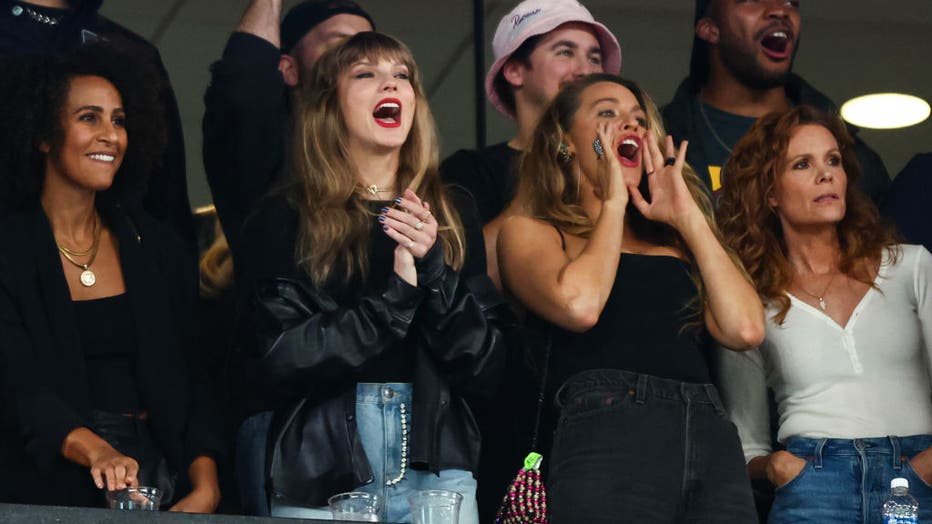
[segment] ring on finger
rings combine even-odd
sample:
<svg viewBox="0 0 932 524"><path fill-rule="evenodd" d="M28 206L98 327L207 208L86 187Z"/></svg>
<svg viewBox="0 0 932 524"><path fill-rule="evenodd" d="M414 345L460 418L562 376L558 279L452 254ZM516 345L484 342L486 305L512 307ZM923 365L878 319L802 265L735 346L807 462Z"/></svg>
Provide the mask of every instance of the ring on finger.
<svg viewBox="0 0 932 524"><path fill-rule="evenodd" d="M664 161L664 166L673 166L676 162L677 161L676 157L670 156L671 157L667 157Z"/></svg>
<svg viewBox="0 0 932 524"><path fill-rule="evenodd" d="M418 221L415 225L414 227L419 231L421 231L422 230L424 226L424 222L422 221Z"/></svg>

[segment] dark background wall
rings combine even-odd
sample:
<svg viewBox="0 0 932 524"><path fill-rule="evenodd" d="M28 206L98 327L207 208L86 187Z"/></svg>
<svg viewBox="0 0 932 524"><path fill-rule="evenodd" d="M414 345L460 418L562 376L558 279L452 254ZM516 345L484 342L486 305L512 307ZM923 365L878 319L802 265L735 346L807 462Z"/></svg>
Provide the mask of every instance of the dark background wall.
<svg viewBox="0 0 932 524"><path fill-rule="evenodd" d="M802 0L802 42L795 70L838 103L858 95L879 91L906 92L932 101L932 3L927 0L899 0L883 3L873 0ZM197 206L211 202L200 159L202 99L208 80L208 65L219 57L226 38L235 26L249 0L106 0L102 12L158 44L178 95L185 127L191 204ZM411 47L423 72L440 132L444 156L459 148L474 146L475 134L472 22L473 9L471 0L357 0L375 17L381 31L397 36ZM624 75L640 82L660 105L668 101L687 71L692 37L693 0L582 0L585 5L618 36L622 46ZM932 150L932 120L916 126L895 131L863 131L861 136L882 155L892 175L899 171L914 153ZM491 63L491 37L499 20L517 0L484 0L486 65ZM511 137L512 124L486 105L488 143L494 143ZM295 2L286 0L286 8Z"/></svg>

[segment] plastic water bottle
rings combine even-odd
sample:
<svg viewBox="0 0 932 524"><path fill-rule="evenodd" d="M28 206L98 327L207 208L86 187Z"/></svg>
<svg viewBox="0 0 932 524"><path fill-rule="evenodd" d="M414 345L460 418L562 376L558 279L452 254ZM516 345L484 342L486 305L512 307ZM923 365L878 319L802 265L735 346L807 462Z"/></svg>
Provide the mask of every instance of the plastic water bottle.
<svg viewBox="0 0 932 524"><path fill-rule="evenodd" d="M907 479L903 478L895 478L891 480L891 493L885 501L883 505L883 524L918 524L918 502L909 493L909 484Z"/></svg>

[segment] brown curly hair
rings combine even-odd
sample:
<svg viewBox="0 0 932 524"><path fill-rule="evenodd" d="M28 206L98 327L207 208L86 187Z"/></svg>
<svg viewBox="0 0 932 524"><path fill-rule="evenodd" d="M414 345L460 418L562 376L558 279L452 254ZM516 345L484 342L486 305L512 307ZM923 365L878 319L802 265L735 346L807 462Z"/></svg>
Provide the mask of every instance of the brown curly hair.
<svg viewBox="0 0 932 524"><path fill-rule="evenodd" d="M856 183L861 173L852 138L842 120L836 115L805 105L783 112L771 113L758 120L736 146L723 171L727 177L717 214L718 222L727 243L740 257L765 303L778 305L779 310L772 318L781 325L790 307L790 301L785 292L793 281L795 272L788 259L779 217L767 200L774 188L777 175L785 168L785 157L789 143L797 128L807 125L818 125L828 130L838 143L848 181L846 193L846 214L837 226L840 248L840 272L872 286L871 276L859 270L866 261L879 261L884 249L897 243L892 230L882 223L877 209L868 197L859 190Z"/></svg>

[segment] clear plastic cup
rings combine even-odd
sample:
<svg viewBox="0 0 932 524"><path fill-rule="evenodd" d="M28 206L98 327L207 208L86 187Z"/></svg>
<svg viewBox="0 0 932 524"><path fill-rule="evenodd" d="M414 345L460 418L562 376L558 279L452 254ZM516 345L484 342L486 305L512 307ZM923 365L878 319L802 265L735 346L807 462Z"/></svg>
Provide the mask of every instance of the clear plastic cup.
<svg viewBox="0 0 932 524"><path fill-rule="evenodd" d="M460 507L463 499L462 495L456 492L445 490L426 490L416 492L408 497L414 524L458 524Z"/></svg>
<svg viewBox="0 0 932 524"><path fill-rule="evenodd" d="M158 511L161 501L162 493L158 488L154 487L138 486L140 487L129 487L121 490L107 491L106 496L108 507L112 509L152 511Z"/></svg>
<svg viewBox="0 0 932 524"><path fill-rule="evenodd" d="M371 522L378 522L381 510L381 500L379 495L362 492L348 492L335 495L328 499L328 504L334 520Z"/></svg>

